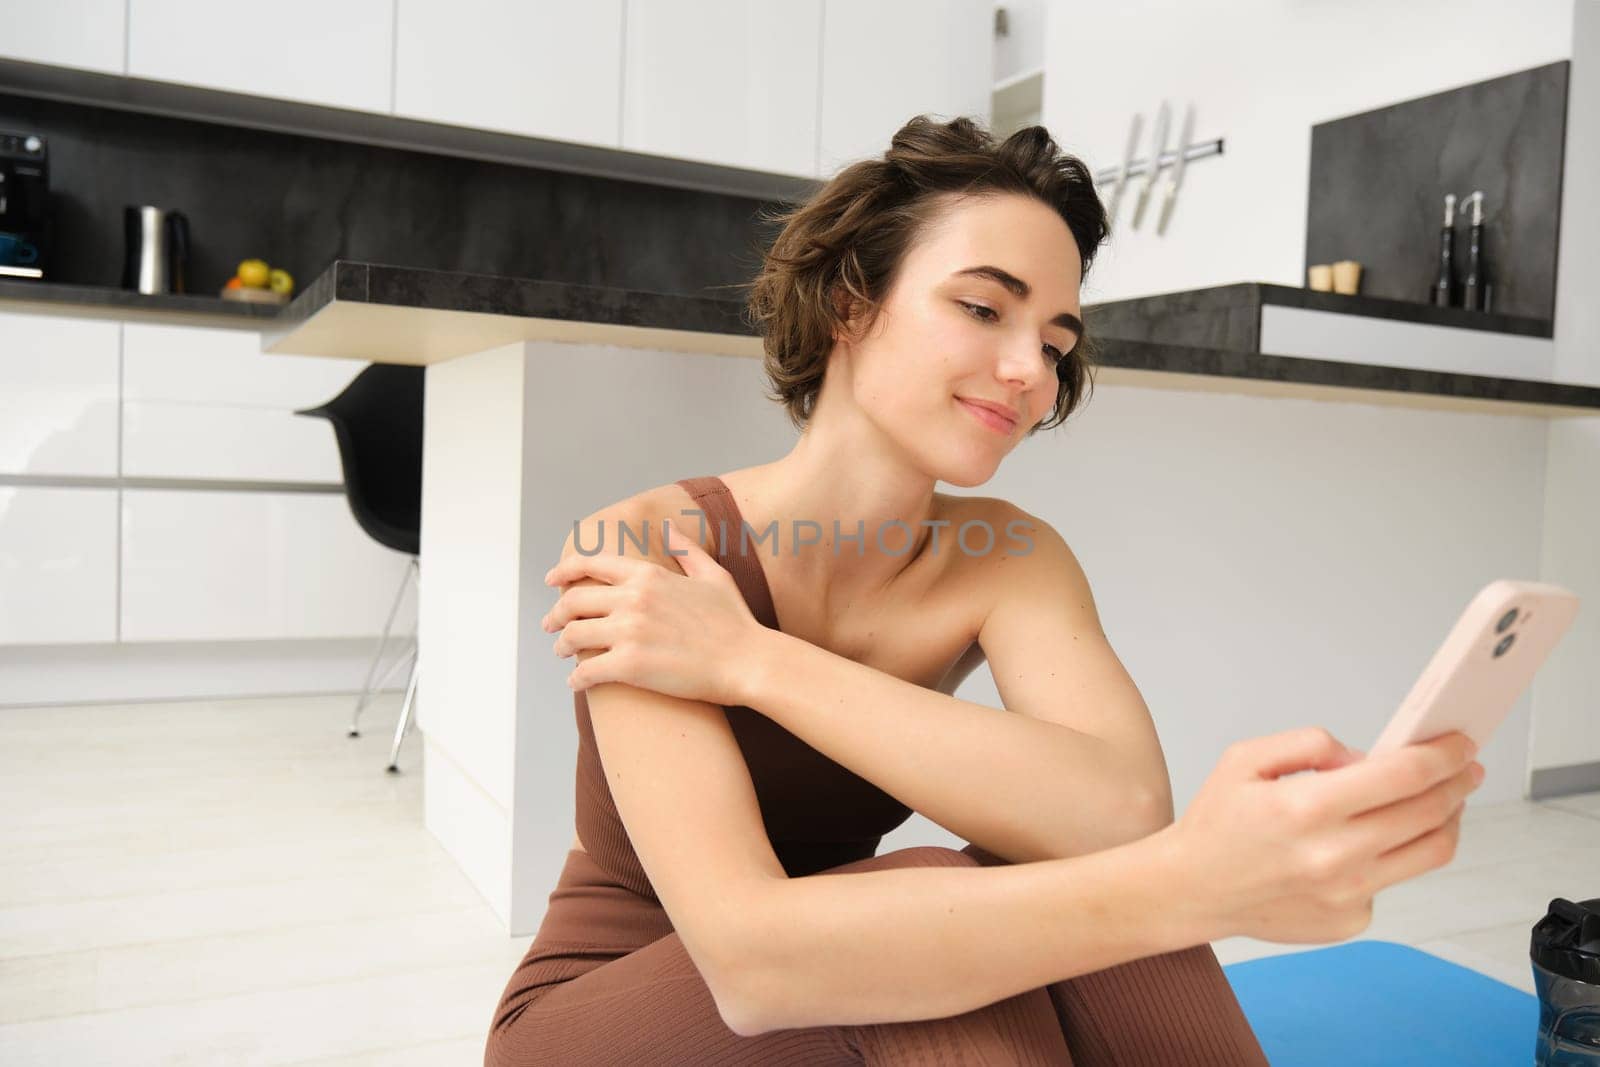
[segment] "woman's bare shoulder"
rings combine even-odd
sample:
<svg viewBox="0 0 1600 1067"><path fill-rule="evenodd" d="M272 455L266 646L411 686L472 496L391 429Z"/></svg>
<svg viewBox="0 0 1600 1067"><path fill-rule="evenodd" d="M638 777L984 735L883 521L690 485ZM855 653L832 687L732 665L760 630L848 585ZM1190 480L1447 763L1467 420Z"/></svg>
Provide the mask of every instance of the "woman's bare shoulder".
<svg viewBox="0 0 1600 1067"><path fill-rule="evenodd" d="M1053 543L1061 540L1059 533L1045 520L1006 499L992 496L953 496L947 498L940 512L949 523L944 536L952 540L952 559L958 561L958 566L946 569L946 579L973 599L974 603L986 613L1001 590L1002 579L1015 580L1028 569L1016 567L1020 557L1031 556L1040 541Z"/></svg>
<svg viewBox="0 0 1600 1067"><path fill-rule="evenodd" d="M660 555L654 548L660 544L664 520L673 520L674 533L695 534L699 524L683 514L684 509L694 507L694 498L683 486L673 482L650 487L598 507L574 522L574 532L581 534L581 543L589 549L598 546L602 551L614 552L619 547L645 543L652 546L650 555ZM628 528L627 539L621 534L624 525Z"/></svg>
<svg viewBox="0 0 1600 1067"><path fill-rule="evenodd" d="M993 529L997 543L1009 536L1021 536L1026 532L1022 526L1038 527L1049 525L1011 501L996 496L958 495L936 493L937 512L951 523L952 530L958 529L961 523L979 521L986 523Z"/></svg>
<svg viewBox="0 0 1600 1067"><path fill-rule="evenodd" d="M596 508L588 517L594 518L620 516L635 517L669 515L685 500L693 499L687 490L675 482L645 488L629 496L617 499Z"/></svg>

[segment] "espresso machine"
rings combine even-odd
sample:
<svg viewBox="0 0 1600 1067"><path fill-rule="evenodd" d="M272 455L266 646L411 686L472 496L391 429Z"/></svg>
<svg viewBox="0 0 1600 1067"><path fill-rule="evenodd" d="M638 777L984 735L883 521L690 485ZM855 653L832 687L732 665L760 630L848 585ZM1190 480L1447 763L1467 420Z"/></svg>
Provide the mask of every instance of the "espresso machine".
<svg viewBox="0 0 1600 1067"><path fill-rule="evenodd" d="M47 147L43 138L35 134L0 130L0 279L17 278L41 279L45 277L50 224Z"/></svg>

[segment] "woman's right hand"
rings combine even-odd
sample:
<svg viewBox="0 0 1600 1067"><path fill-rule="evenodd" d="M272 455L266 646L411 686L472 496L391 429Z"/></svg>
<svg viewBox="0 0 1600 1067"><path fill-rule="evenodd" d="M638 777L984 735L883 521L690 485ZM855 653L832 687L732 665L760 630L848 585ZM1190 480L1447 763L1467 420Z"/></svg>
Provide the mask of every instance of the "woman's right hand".
<svg viewBox="0 0 1600 1067"><path fill-rule="evenodd" d="M1473 742L1459 731L1369 756L1347 748L1322 728L1305 728L1233 743L1179 820L1165 829L1192 881L1184 891L1219 937L1239 934L1272 941L1305 943L1343 940L1364 931L1371 921L1373 895L1383 888L1447 864L1455 854L1464 799L1483 781Z"/></svg>

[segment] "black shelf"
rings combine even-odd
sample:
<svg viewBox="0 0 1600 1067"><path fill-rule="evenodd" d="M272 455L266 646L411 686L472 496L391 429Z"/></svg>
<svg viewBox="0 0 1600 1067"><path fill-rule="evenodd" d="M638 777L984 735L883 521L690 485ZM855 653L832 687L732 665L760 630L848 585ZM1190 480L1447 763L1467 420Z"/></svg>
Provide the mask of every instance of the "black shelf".
<svg viewBox="0 0 1600 1067"><path fill-rule="evenodd" d="M283 305L252 303L195 294L144 294L120 288L60 283L43 280L0 278L0 311L11 310L163 322L187 325L217 325L237 328L260 329L277 318L284 309Z"/></svg>
<svg viewBox="0 0 1600 1067"><path fill-rule="evenodd" d="M1085 308L1085 323L1092 334L1102 337L1210 347L1235 351L1260 352L1261 308L1269 305L1540 338L1553 338L1553 324L1550 320L1465 310L1362 295L1346 295L1268 283L1247 282L1092 304Z"/></svg>

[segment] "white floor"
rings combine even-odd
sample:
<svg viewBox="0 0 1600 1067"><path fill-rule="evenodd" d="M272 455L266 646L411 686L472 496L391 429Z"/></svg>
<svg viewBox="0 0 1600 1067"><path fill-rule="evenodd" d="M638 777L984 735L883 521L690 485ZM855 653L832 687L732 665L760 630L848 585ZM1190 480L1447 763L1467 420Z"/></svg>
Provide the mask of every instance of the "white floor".
<svg viewBox="0 0 1600 1067"><path fill-rule="evenodd" d="M352 700L344 696L0 710L0 1050L0 1062L8 1066L73 1064L294 1064L476 1067L492 1010L529 938L507 938L488 907L422 827L418 734L406 738L399 777L384 773L399 698L387 695L367 711L360 740L344 736ZM1600 793L1556 801L1470 809L1458 857L1450 867L1382 894L1369 937L1408 942L1530 991L1527 933L1552 896L1600 895ZM1294 947L1233 939L1215 946L1224 963Z"/></svg>

